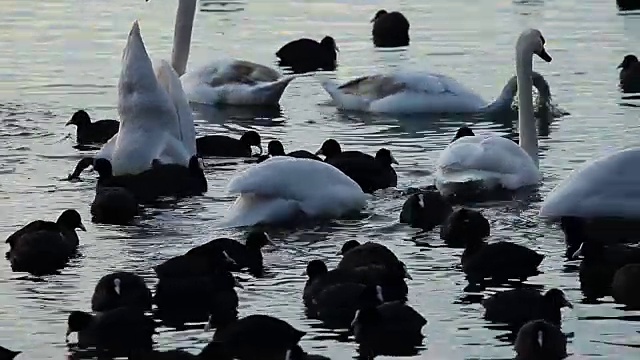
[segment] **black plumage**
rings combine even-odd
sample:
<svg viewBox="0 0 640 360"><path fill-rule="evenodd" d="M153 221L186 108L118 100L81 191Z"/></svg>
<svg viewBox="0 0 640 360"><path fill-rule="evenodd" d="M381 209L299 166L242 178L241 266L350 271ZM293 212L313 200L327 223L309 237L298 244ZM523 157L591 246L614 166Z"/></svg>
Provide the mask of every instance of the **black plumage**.
<svg viewBox="0 0 640 360"><path fill-rule="evenodd" d="M287 153L285 153L284 147L280 141L276 140L273 140L268 143L267 150L267 154L263 155L259 157L258 162L261 162L265 160L270 157L277 156L286 156L298 158L304 158L322 161L320 157L308 151L304 150L298 150Z"/></svg>
<svg viewBox="0 0 640 360"><path fill-rule="evenodd" d="M252 151L251 147L255 146L259 148L261 155L262 153L261 137L256 131L247 131L238 139L233 138L225 135L208 135L196 139L196 146L198 155L205 157L213 156L222 157L252 157Z"/></svg>
<svg viewBox="0 0 640 360"><path fill-rule="evenodd" d="M452 206L445 199L438 191L422 191L419 193L413 194L404 202L399 219L400 223L405 223L415 228L420 228L428 232L444 222L453 210Z"/></svg>
<svg viewBox="0 0 640 360"><path fill-rule="evenodd" d="M328 157L325 161L342 171L346 175L356 182L365 193L372 193L378 190L397 186L397 174L391 165L398 163L387 148L381 148L376 154L375 158L371 158L355 156L342 156Z"/></svg>
<svg viewBox="0 0 640 360"><path fill-rule="evenodd" d="M92 123L89 114L84 110L77 110L72 116L65 126L72 125L77 125L77 130L76 139L78 144L98 144L105 143L119 131L119 122L111 119L100 120Z"/></svg>
<svg viewBox="0 0 640 360"><path fill-rule="evenodd" d="M93 201L91 204L90 212L92 216L92 222L97 223L119 225L127 225L132 223L135 217L139 214L140 208L137 200L133 193L122 187L98 187Z"/></svg>
<svg viewBox="0 0 640 360"><path fill-rule="evenodd" d="M508 324L518 329L527 322L534 320L543 319L552 323L558 326L561 324L561 308L566 307L573 308L572 304L568 301L562 291L554 288L547 291L544 295L535 289L523 288L517 288L496 293L482 302L485 309L484 318L489 321Z"/></svg>
<svg viewBox="0 0 640 360"><path fill-rule="evenodd" d="M124 271L120 271L105 275L97 282L91 301L91 308L93 311L100 312L111 310L121 307L127 307L137 309L144 311L151 310L151 303L152 295L143 278L136 274Z"/></svg>
<svg viewBox="0 0 640 360"><path fill-rule="evenodd" d="M302 73L317 70L333 71L336 67L336 62L338 49L334 39L330 36L326 36L319 42L308 38L304 38L292 41L286 44L277 51L276 55L279 59L279 66L291 67L294 73Z"/></svg>
<svg viewBox="0 0 640 360"><path fill-rule="evenodd" d="M544 258L544 255L539 254L535 251L521 245L508 242L498 242L489 244L480 239L468 239L461 261L462 268L468 279L471 283L480 282L486 279L490 279L497 282L501 282L515 279L520 280L524 280L531 276L539 274L538 267Z"/></svg>
<svg viewBox="0 0 640 360"><path fill-rule="evenodd" d="M395 11L391 12L381 9L375 15L371 22L373 23L372 32L372 37L375 47L395 47L408 46L410 41L409 34L410 23L402 13Z"/></svg>
<svg viewBox="0 0 640 360"><path fill-rule="evenodd" d="M518 332L514 347L516 352L516 356L515 360L560 360L567 357L567 338L558 327L544 320L534 320L522 326Z"/></svg>

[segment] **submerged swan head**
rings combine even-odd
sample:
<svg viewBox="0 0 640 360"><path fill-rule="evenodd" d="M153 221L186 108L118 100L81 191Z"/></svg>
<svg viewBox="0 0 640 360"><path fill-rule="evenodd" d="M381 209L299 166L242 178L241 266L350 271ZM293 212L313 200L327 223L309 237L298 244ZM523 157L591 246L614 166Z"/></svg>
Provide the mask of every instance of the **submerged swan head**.
<svg viewBox="0 0 640 360"><path fill-rule="evenodd" d="M523 31L519 37L516 44L517 54L530 53L538 55L542 59L547 62L551 62L552 60L551 56L547 53L544 46L546 42L542 34L539 30L535 29L528 29Z"/></svg>

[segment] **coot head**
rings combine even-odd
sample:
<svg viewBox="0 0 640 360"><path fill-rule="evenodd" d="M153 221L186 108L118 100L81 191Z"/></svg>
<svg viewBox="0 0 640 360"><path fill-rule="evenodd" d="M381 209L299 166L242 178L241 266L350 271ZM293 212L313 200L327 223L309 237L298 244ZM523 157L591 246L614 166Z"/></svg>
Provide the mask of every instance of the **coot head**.
<svg viewBox="0 0 640 360"><path fill-rule="evenodd" d="M347 253L350 250L358 246L360 246L360 243L356 240L350 240L346 242L338 253L338 255L343 255Z"/></svg>
<svg viewBox="0 0 640 360"><path fill-rule="evenodd" d="M328 269L324 261L317 259L308 262L305 273L307 275L310 280L318 278L327 273L328 273Z"/></svg>
<svg viewBox="0 0 640 360"><path fill-rule="evenodd" d="M462 137L471 136L475 136L474 132L468 127L466 126L461 126L457 131L452 141L452 142Z"/></svg>
<svg viewBox="0 0 640 360"><path fill-rule="evenodd" d="M67 323L66 340L71 333L76 332L82 331L90 326L93 320L93 316L89 313L81 311L72 311L68 318Z"/></svg>
<svg viewBox="0 0 640 360"><path fill-rule="evenodd" d="M62 226L68 229L81 229L82 231L86 231L85 227L82 223L80 214L76 210L72 209L67 209L59 216L56 222L57 224Z"/></svg>
<svg viewBox="0 0 640 360"><path fill-rule="evenodd" d="M545 293L544 297L547 302L554 308L560 309L564 307L573 308L573 305L567 300L563 291L556 288L552 288Z"/></svg>
<svg viewBox="0 0 640 360"><path fill-rule="evenodd" d="M271 240L267 233L260 231L252 231L247 235L246 245L247 247L260 249L267 245L271 245L276 246Z"/></svg>
<svg viewBox="0 0 640 360"><path fill-rule="evenodd" d="M386 166L390 166L392 164L399 164L397 160L392 156L391 151L386 148L382 148L377 151L377 152L375 156L375 159L381 163Z"/></svg>
<svg viewBox="0 0 640 360"><path fill-rule="evenodd" d="M261 143L261 138L259 134L255 131L251 130L246 132L241 136L240 141L247 145L251 146L255 146L259 148L261 155L263 151Z"/></svg>
<svg viewBox="0 0 640 360"><path fill-rule="evenodd" d="M336 52L339 51L339 50L334 39L330 36L325 36L321 41L320 43L324 48L329 49Z"/></svg>
<svg viewBox="0 0 640 360"><path fill-rule="evenodd" d="M110 161L106 159L102 158L96 158L94 161L93 167L96 172L98 172L100 179L107 179L111 177L112 177L112 165Z"/></svg>
<svg viewBox="0 0 640 360"><path fill-rule="evenodd" d="M88 125L92 123L88 114L85 110L78 110L73 114L71 118L65 125L66 126L71 125L75 125L79 127L83 127Z"/></svg>
<svg viewBox="0 0 640 360"><path fill-rule="evenodd" d="M338 155L342 152L340 144L334 139L329 139L325 141L324 141L321 147L316 153L316 155L323 155L327 158L329 158Z"/></svg>
<svg viewBox="0 0 640 360"><path fill-rule="evenodd" d="M377 20L381 17L387 14L388 13L385 9L381 9L377 11L375 15L371 21L371 23L375 22Z"/></svg>
<svg viewBox="0 0 640 360"><path fill-rule="evenodd" d="M284 156L285 152L283 144L278 140L273 140L268 143L267 150L267 154L273 156Z"/></svg>
<svg viewBox="0 0 640 360"><path fill-rule="evenodd" d="M617 68L620 69L627 69L639 62L637 57L633 54L629 54L625 56L623 60Z"/></svg>

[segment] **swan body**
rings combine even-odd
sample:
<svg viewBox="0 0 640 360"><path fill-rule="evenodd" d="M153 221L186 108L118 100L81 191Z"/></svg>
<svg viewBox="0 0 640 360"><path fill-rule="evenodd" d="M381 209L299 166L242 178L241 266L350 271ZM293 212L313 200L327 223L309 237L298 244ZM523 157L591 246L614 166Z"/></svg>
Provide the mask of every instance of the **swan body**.
<svg viewBox="0 0 640 360"><path fill-rule="evenodd" d="M470 182L479 183L481 190L493 190L499 188L504 188L508 190L515 190L521 187L536 184L540 181L541 177L538 167L538 143L535 122L533 101L531 92L532 84L532 55L536 54L549 63L551 58L544 49L544 39L538 30L530 29L524 31L518 39L516 46L516 64L518 93L520 104L518 111L520 136L519 145L508 139L492 134L483 134L458 138L446 147L441 153L436 165L436 186L441 193L448 195L456 191L459 185Z"/></svg>
<svg viewBox="0 0 640 360"><path fill-rule="evenodd" d="M162 163L188 165L190 157L195 154L195 132L192 115L177 75L171 66L165 61L160 62L155 70L148 55L140 33L137 20L133 25L123 52L121 72L118 85L118 112L121 120L118 133L109 140L98 153L97 158L105 158L111 162L114 176L128 174L135 175L151 168L151 164L154 159L159 159Z"/></svg>
<svg viewBox="0 0 640 360"><path fill-rule="evenodd" d="M341 85L323 76L317 76L326 92L330 95L337 108L344 110L378 113L403 114L428 113L473 113L489 111L501 111L510 110L517 88L517 83L515 75L507 82L498 98L491 103L487 103L482 97L472 90L466 87L451 77L439 73L401 71L389 74L379 74L360 77ZM534 84L541 94L539 101L548 101L550 97L548 84L542 75L534 72L533 77Z"/></svg>
<svg viewBox="0 0 640 360"><path fill-rule="evenodd" d="M235 105L277 105L288 84L296 77L292 76L282 77L277 71L266 66L243 60L227 59L215 61L188 72L181 77L182 84L190 102L214 105L220 104Z"/></svg>
<svg viewBox="0 0 640 360"><path fill-rule="evenodd" d="M637 165L640 160L640 148L631 148L612 153L587 163L575 171L552 190L544 200L539 213L541 217L557 218L568 216L587 218L618 217L635 219L640 218L640 189L637 185L640 174Z"/></svg>
<svg viewBox="0 0 640 360"><path fill-rule="evenodd" d="M259 224L291 221L300 216L315 218L334 218L342 216L349 212L361 210L366 204L367 196L355 182L335 167L317 160L276 156L249 168L231 179L227 187L228 192L240 195L229 210L229 214L223 222L228 226L249 226Z"/></svg>

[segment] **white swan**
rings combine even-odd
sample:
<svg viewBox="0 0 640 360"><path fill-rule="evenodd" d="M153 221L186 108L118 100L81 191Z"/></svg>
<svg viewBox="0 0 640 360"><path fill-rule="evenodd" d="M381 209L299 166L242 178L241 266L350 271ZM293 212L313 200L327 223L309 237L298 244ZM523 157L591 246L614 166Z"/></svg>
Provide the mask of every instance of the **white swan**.
<svg viewBox="0 0 640 360"><path fill-rule="evenodd" d="M640 218L640 187L638 183L640 172L637 167L640 162L640 148L631 148L616 152L586 163L558 185L547 195L540 209L539 215L543 217L556 218L567 216L586 218L618 217L636 219Z"/></svg>
<svg viewBox="0 0 640 360"><path fill-rule="evenodd" d="M323 87L331 97L336 107L343 110L393 114L442 113L452 113L459 114L464 113L497 112L510 110L517 90L516 75L509 79L503 88L498 98L489 103L472 90L467 88L451 77L436 73L403 71L385 75L381 74L360 77L340 85L322 75L316 75L320 80ZM548 84L542 75L536 72L532 72L533 84L539 91L538 106L549 103L551 96Z"/></svg>
<svg viewBox="0 0 640 360"><path fill-rule="evenodd" d="M231 207L223 222L225 226L249 226L257 224L276 223L290 221L301 215L313 218L334 218L342 216L349 212L361 210L366 204L367 196L355 182L336 168L322 161L281 156L271 158L247 169L233 177L227 187L228 192L240 195Z"/></svg>
<svg viewBox="0 0 640 360"><path fill-rule="evenodd" d="M114 176L140 173L151 168L152 161L157 158L163 163L178 164L187 166L191 157L196 153L195 142L195 130L191 111L176 73L166 61L161 61L155 72L140 33L139 24L135 21L128 36L127 43L123 51L121 71L118 86L118 111L120 119L119 132L105 144L96 157L110 160Z"/></svg>
<svg viewBox="0 0 640 360"><path fill-rule="evenodd" d="M198 0L179 0L178 8L176 14L172 56L172 65L178 74L187 97L190 102L214 105L220 104L235 105L277 105L288 84L293 80L296 76L281 76L277 71L266 66L243 60L230 59L214 61L201 67L186 72L195 15Z"/></svg>
<svg viewBox="0 0 640 360"><path fill-rule="evenodd" d="M529 29L522 32L516 43L516 71L519 102L518 114L519 122L519 145L508 139L491 134L462 137L449 144L441 153L436 165L436 187L445 195L455 192L459 185L470 182L479 182L482 189L491 190L501 186L511 191L524 186L537 184L541 177L538 167L538 143L532 95L532 58L534 53L549 63L551 58L544 49L545 41L539 30Z"/></svg>

